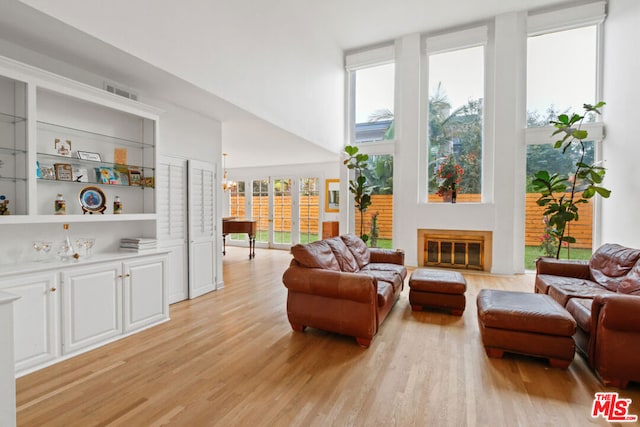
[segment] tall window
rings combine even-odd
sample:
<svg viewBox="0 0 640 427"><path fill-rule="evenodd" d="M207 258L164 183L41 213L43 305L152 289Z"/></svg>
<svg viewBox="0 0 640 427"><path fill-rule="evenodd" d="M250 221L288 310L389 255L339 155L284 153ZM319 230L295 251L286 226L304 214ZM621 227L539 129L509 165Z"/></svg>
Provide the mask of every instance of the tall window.
<svg viewBox="0 0 640 427"><path fill-rule="evenodd" d="M292 206L291 189L292 183L290 178L273 178L273 184L273 243L284 244L291 243L292 217Z"/></svg>
<svg viewBox="0 0 640 427"><path fill-rule="evenodd" d="M245 205L245 182L240 180L237 184L232 186L230 192L230 216L237 218L246 218ZM243 240L247 234L234 233L230 235L230 240Z"/></svg>
<svg viewBox="0 0 640 427"><path fill-rule="evenodd" d="M430 54L428 58L428 86L429 90L428 111L428 132L429 138L428 161L428 189L430 202L444 202L455 189L458 202L481 202L482 187L483 104L484 98L484 46L476 46L462 49Z"/></svg>
<svg viewBox="0 0 640 427"><path fill-rule="evenodd" d="M354 87L353 98L353 120L352 127L353 143L361 143L388 140L394 140L394 119L395 63L372 66L356 70L351 72L352 83Z"/></svg>
<svg viewBox="0 0 640 427"><path fill-rule="evenodd" d="M259 242L269 242L269 181L268 179L252 180L252 219L256 221L257 230L256 241Z"/></svg>
<svg viewBox="0 0 640 427"><path fill-rule="evenodd" d="M559 113L581 112L584 103L594 104L596 95L597 43L597 26L591 26L529 37L527 43L527 127L540 127L549 126L549 120L556 118Z"/></svg>
<svg viewBox="0 0 640 427"><path fill-rule="evenodd" d="M583 114L582 104L593 104L597 102L597 47L598 25L584 27L529 36L527 43L527 128L548 127L545 131L536 132L532 129L527 131L526 176L525 269L535 269L534 260L541 255L555 255L557 244L550 234L543 216L544 208L537 206L536 201L540 195L531 184L535 173L544 170L568 177L574 172L576 163L580 160L577 152L567 151L564 155L561 149L554 149L553 144L557 138L551 138L554 129L549 122L557 118L559 114ZM593 240L593 199L588 203L579 206L579 220L570 223L565 233L576 239L576 243L566 246L561 252L561 258L588 259L591 255ZM597 159L597 140L586 142L584 163L593 164ZM589 115L584 122L593 125L598 118ZM597 127L589 131L590 136L601 134ZM582 191L578 182L577 190Z"/></svg>
<svg viewBox="0 0 640 427"><path fill-rule="evenodd" d="M320 182L319 178L301 178L299 182L299 227L300 243L307 243L319 240L320 236L319 217L319 210Z"/></svg>
<svg viewBox="0 0 640 427"><path fill-rule="evenodd" d="M368 183L372 186L371 203L364 215L364 233L369 236L368 244L373 247L387 248L392 249L393 211L393 155L387 154L380 155L369 155L369 159L367 163L367 169L363 171ZM360 230L360 216L358 213L355 217L355 230Z"/></svg>

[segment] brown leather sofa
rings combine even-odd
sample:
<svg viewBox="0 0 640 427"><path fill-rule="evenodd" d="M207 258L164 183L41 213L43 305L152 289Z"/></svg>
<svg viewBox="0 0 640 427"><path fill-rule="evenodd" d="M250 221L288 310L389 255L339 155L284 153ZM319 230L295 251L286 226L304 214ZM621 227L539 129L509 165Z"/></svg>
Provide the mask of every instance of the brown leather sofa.
<svg viewBox="0 0 640 427"><path fill-rule="evenodd" d="M589 261L578 261L558 260L551 258L540 258L537 263L537 272L535 282L535 292L547 294L564 307L575 319L578 327L574 339L578 350L585 355L589 363L605 385L625 388L629 381L640 381L640 298L640 250L625 247L615 244L605 244L594 253Z"/></svg>
<svg viewBox="0 0 640 427"><path fill-rule="evenodd" d="M388 250L368 247L360 238L352 234L348 234L307 244L298 244L291 248L293 259L283 276L283 283L288 288L287 313L290 324L295 331L303 332L307 326L346 335L355 336L359 346L368 347L382 323L399 297L408 271L404 266L404 252L400 250Z"/></svg>

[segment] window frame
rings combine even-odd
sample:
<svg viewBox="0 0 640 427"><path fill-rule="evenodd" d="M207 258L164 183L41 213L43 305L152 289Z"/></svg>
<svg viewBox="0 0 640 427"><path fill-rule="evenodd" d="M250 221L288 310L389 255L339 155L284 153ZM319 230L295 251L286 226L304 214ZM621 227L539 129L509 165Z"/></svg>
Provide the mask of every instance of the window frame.
<svg viewBox="0 0 640 427"><path fill-rule="evenodd" d="M531 37L591 26L596 26L596 57L595 102L602 100L603 92L603 74L604 60L603 39L604 21L606 17L606 2L600 1L593 3L551 11L546 11L541 13L531 12L527 18L527 40ZM529 145L554 144L558 138L551 133L556 129L552 126L538 127L527 127L526 116L522 119L525 138L525 156ZM603 160L603 151L602 147L605 139L605 126L601 115L596 115L596 122L583 124L582 128L588 132L590 140L594 141L594 156L596 163ZM602 202L600 197L594 198L592 236L592 242L593 248L598 247L602 242L601 223ZM523 90L527 92L527 81L525 80Z"/></svg>
<svg viewBox="0 0 640 427"><path fill-rule="evenodd" d="M396 64L395 49L395 45L391 44L383 46L346 54L345 57L347 97L347 140L349 145L358 145L359 147L368 146L379 144L395 143L395 139L357 143L355 139L356 135L355 127L356 123L355 114L356 86L356 72L365 69L390 64ZM394 119L394 123L397 122L397 72L394 72L394 100L393 104Z"/></svg>
<svg viewBox="0 0 640 427"><path fill-rule="evenodd" d="M480 204L492 202L493 196L493 189L492 180L494 163L493 158L494 143L493 138L493 108L493 79L494 75L493 58L493 27L488 23L444 33L424 36L422 40L421 69L420 76L421 92L420 97L421 103L420 122L420 131L418 184L419 204L426 205L434 205L429 202L428 167L430 140L428 125L428 106L430 93L429 88L429 59L430 55L452 52L469 48L483 46L484 88L482 127L481 196ZM479 204L473 202L464 204Z"/></svg>

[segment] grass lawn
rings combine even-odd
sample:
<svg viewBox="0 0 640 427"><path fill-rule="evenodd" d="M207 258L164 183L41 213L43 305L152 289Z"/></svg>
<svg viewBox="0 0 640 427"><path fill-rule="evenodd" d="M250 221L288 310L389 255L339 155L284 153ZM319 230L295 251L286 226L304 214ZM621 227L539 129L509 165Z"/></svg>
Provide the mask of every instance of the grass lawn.
<svg viewBox="0 0 640 427"><path fill-rule="evenodd" d="M535 270L535 262L537 258L544 255L540 248L536 246L525 246L525 270ZM561 250L560 259L587 260L591 257L592 251L591 249L585 249L571 248L569 255L566 249Z"/></svg>
<svg viewBox="0 0 640 427"><path fill-rule="evenodd" d="M274 237L274 243L281 244L291 244L290 232L277 232ZM313 241L320 240L320 236L316 235L305 235L300 235L300 243L305 244ZM378 239L377 246L378 248L393 249L391 239ZM256 242L268 242L268 231L263 230L259 230L256 236ZM230 234L230 239L244 241L246 234Z"/></svg>

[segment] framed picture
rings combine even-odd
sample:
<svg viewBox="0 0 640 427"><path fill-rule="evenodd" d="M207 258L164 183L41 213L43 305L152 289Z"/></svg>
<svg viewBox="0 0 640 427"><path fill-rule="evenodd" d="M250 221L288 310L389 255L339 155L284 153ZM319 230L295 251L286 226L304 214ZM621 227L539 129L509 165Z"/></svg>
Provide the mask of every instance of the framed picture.
<svg viewBox="0 0 640 427"><path fill-rule="evenodd" d="M142 177L140 171L136 170L130 170L128 171L129 179L129 185L132 186L141 186L142 184Z"/></svg>
<svg viewBox="0 0 640 427"><path fill-rule="evenodd" d="M74 167L73 170L73 181L76 182L88 182L88 171L86 168Z"/></svg>
<svg viewBox="0 0 640 427"><path fill-rule="evenodd" d="M114 163L120 165L126 165L127 163L127 148L114 148Z"/></svg>
<svg viewBox="0 0 640 427"><path fill-rule="evenodd" d="M101 156L99 153L90 152L82 151L78 150L77 153L79 159L100 162L102 161Z"/></svg>
<svg viewBox="0 0 640 427"><path fill-rule="evenodd" d="M339 179L327 179L325 182L326 189L325 200L325 212L339 212L339 192L340 188Z"/></svg>
<svg viewBox="0 0 640 427"><path fill-rule="evenodd" d="M153 188L154 186L154 177L145 177L143 178L142 179L142 186L150 188Z"/></svg>
<svg viewBox="0 0 640 427"><path fill-rule="evenodd" d="M39 164L39 178L42 179L50 180L54 180L56 179L56 175L54 167L50 165L43 164Z"/></svg>
<svg viewBox="0 0 640 427"><path fill-rule="evenodd" d="M117 185L121 184L120 173L112 168L105 167L96 168L97 182L104 184L109 184Z"/></svg>
<svg viewBox="0 0 640 427"><path fill-rule="evenodd" d="M67 157L71 157L72 153L71 148L71 142L70 140L66 140L64 141L56 138L54 143L54 147L58 155Z"/></svg>
<svg viewBox="0 0 640 427"><path fill-rule="evenodd" d="M55 174L55 179L62 181L73 181L73 170L71 164L61 164L57 163L54 164Z"/></svg>

